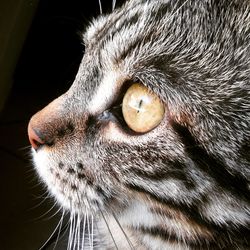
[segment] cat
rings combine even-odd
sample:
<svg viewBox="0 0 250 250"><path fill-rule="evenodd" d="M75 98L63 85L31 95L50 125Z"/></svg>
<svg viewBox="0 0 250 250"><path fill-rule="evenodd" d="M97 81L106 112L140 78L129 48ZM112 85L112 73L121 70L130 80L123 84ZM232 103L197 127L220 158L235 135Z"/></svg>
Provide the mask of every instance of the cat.
<svg viewBox="0 0 250 250"><path fill-rule="evenodd" d="M70 213L70 224L68 249L250 249L250 47L250 2L246 0L185 0L130 0L109 14L100 16L91 23L83 35L85 53L74 81L70 89L32 117L28 126L28 133L32 148L33 161L39 175L62 210L62 214Z"/></svg>

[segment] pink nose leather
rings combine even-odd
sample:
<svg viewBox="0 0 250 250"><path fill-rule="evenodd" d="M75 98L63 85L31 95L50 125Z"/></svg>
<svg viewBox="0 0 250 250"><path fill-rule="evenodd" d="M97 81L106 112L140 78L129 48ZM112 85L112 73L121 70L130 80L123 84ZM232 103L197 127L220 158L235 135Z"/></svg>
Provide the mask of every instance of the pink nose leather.
<svg viewBox="0 0 250 250"><path fill-rule="evenodd" d="M29 122L28 129L28 136L31 146L36 150L42 145L46 144L45 143L37 134L33 128L32 128L30 123Z"/></svg>

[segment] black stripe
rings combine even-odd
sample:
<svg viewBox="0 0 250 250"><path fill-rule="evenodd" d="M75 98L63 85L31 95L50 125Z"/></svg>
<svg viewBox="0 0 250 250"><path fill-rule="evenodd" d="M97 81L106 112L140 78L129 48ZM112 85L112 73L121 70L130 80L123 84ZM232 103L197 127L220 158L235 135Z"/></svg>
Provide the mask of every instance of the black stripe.
<svg viewBox="0 0 250 250"><path fill-rule="evenodd" d="M171 244L176 244L176 246L179 246L179 244L183 244L184 245L192 248L192 250L201 249L215 249L215 242L210 242L206 239L198 238L200 239L196 241L185 238L186 239L180 238L182 237L178 238L176 234L172 232L168 232L168 231L162 228L156 226L154 227L139 226L141 227L135 228L140 231L144 234L147 234L153 237L159 238L164 241L168 242Z"/></svg>
<svg viewBox="0 0 250 250"><path fill-rule="evenodd" d="M150 41L153 41L158 39L159 35L157 34L157 30L153 29L152 28L150 32L144 32L147 30L147 26L144 27L146 27L143 33L136 38L137 39L133 38L133 42L127 44L126 49L122 52L117 60L119 62L120 60L124 60L128 55L132 54L135 49L140 47L140 44L144 44ZM154 24L161 20L166 13L168 10L169 12L170 5L168 2L167 4L163 4L156 10L150 13L147 13L152 16L152 20L154 20ZM123 27L124 24L126 24L126 27L129 31L130 26L131 26L137 23L137 21L139 25L139 14L135 14L134 16L129 19L125 20L125 22L119 28ZM148 26L150 25L149 23Z"/></svg>
<svg viewBox="0 0 250 250"><path fill-rule="evenodd" d="M153 159L154 157L151 158L150 155L148 157L144 155L141 157L148 163L152 162L153 165L157 165L160 159L164 164L164 168L156 168L151 172L142 168L140 167L142 166L136 167L134 166L129 169L132 174L137 176L141 178L148 179L153 182L153 181L157 181L171 179L171 178L176 179L182 182L183 185L189 190L194 189L196 186L191 177L188 173L185 172L185 164L179 161L171 161L165 158L161 159L161 157L160 156L156 157L158 159ZM145 150L146 154L147 150Z"/></svg>
<svg viewBox="0 0 250 250"><path fill-rule="evenodd" d="M227 170L227 166L219 159L213 156L208 154L205 150L195 139L186 127L182 126L179 124L173 122L172 125L173 128L178 135L180 139L185 146L185 150L189 158L194 162L197 167L203 171L208 175L212 177L221 188L242 199L243 199L249 203L250 193L248 189L248 183L246 179L238 173L234 175Z"/></svg>
<svg viewBox="0 0 250 250"><path fill-rule="evenodd" d="M225 250L246 249L250 249L250 225L241 226L228 228L228 226L217 225L212 222L206 221L205 222L205 218L199 215L199 212L197 207L199 203L206 203L206 197L203 197L192 206L188 206L185 204L177 204L170 200L160 197L141 187L132 184L128 184L127 187L138 192L141 192L148 195L151 199L155 200L160 203L164 206L165 205L169 208L175 210L179 213L182 213L189 221L193 222L199 226L204 227L208 230L213 233L213 238L209 243L209 239L203 237L199 237L196 242L188 242L188 240L185 240L188 246L192 247L193 250L198 249L206 249L207 246L209 250L220 250L224 249ZM173 235L169 235L168 232L160 230L159 233L156 228L146 228L148 229L143 228L145 234L147 232L153 236L159 236L163 239L167 240L170 239L170 242L176 241L177 238Z"/></svg>
<svg viewBox="0 0 250 250"><path fill-rule="evenodd" d="M98 43L101 48L103 45L106 41L106 37L112 37L120 30L126 25L126 27L128 30L130 26L136 23L137 23L139 16L137 13L133 16L129 17L126 17L126 13L129 13L131 9L133 6L130 8L125 9L121 9L121 11L112 16L114 18L110 20L103 25L102 29L98 30L97 31L95 38L94 36L95 42L90 44L91 47L96 47ZM119 26L117 26L114 30L115 25L119 20ZM120 20L123 18L123 21Z"/></svg>
<svg viewBox="0 0 250 250"><path fill-rule="evenodd" d="M167 231L159 227L151 227L149 228L144 226L140 226L140 227L135 229L140 231L144 234L148 234L154 237L160 237L161 239L170 243L181 243L186 246L190 247L193 250L202 250L206 249L213 250L226 250L245 249L249 249L249 238L250 233L249 229L244 229L238 232L234 232L230 237L227 233L219 232L218 237L216 237L212 240L202 237L196 240L194 240L179 238L174 234Z"/></svg>
<svg viewBox="0 0 250 250"><path fill-rule="evenodd" d="M142 187L135 184L126 184L126 186L130 189L134 190L137 192L146 194L152 199L162 204L167 206L172 209L184 214L186 216L191 220L192 220L198 225L207 227L209 229L214 230L218 229L216 225L212 225L211 223L206 221L205 218L199 215L199 210L198 208L199 204L204 203L202 204L206 203L206 197L198 197L200 198L192 203L196 205L188 205L182 202L176 202L171 199L166 197L162 197L150 191L145 189Z"/></svg>
<svg viewBox="0 0 250 250"><path fill-rule="evenodd" d="M245 142L247 143L243 145L239 151L239 152L241 156L246 162L250 163L250 142Z"/></svg>

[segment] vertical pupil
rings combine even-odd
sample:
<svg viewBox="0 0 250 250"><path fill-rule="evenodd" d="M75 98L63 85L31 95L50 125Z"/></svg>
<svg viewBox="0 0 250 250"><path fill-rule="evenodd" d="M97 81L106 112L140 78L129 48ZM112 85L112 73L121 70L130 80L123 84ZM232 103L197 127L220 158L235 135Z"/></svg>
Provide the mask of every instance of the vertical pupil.
<svg viewBox="0 0 250 250"><path fill-rule="evenodd" d="M141 112L140 111L141 105L142 107L143 100L141 99L139 103L137 113Z"/></svg>

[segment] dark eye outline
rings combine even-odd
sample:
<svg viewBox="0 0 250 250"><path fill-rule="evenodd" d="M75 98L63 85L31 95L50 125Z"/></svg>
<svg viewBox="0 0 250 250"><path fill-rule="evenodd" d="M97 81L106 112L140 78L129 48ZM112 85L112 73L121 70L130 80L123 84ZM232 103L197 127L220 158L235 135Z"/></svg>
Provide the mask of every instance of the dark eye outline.
<svg viewBox="0 0 250 250"><path fill-rule="evenodd" d="M147 87L139 82L136 82L128 89L123 99L122 107L124 119L130 128L138 133L147 133L155 129L161 123L164 118L165 114L165 106L164 104L157 94L156 94L151 90Z"/></svg>
<svg viewBox="0 0 250 250"><path fill-rule="evenodd" d="M145 132L137 132L131 129L127 124L123 116L122 109L122 105L123 99L127 91L132 85L136 83L140 83L143 85L138 79L132 79L134 80L129 80L125 82L124 83L113 103L111 104L109 108L102 113L102 117L106 119L112 119L113 121L115 120L126 133L133 136L137 135L137 136L145 134L151 131L152 130ZM154 129L153 127L152 131Z"/></svg>

